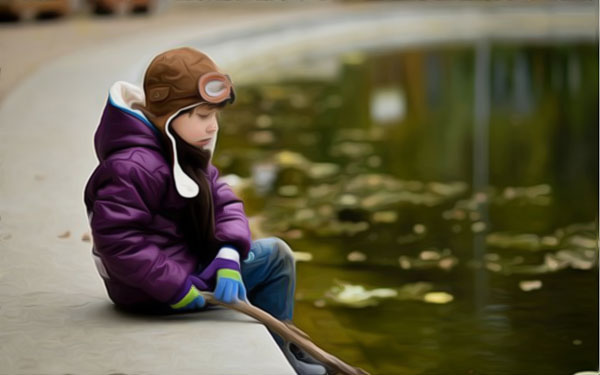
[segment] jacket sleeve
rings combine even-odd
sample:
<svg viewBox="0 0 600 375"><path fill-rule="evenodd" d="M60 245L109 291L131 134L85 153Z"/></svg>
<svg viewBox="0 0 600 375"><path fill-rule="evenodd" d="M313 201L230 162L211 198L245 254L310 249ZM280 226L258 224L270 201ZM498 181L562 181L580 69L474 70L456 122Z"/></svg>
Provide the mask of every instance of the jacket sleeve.
<svg viewBox="0 0 600 375"><path fill-rule="evenodd" d="M246 259L251 245L251 234L247 218L244 211L243 202L234 194L229 185L222 181L218 181L219 173L218 169L209 163L209 173L214 204L215 220L215 237L224 245L232 245L239 253L242 260Z"/></svg>
<svg viewBox="0 0 600 375"><path fill-rule="evenodd" d="M159 301L171 303L180 292L186 282L187 275L184 269L176 262L168 258L157 244L167 242L160 234L152 230L151 226L154 210L157 209L166 188L156 173L151 173L138 163L127 160L117 160L106 164L100 174L93 203L90 224L96 250L101 256L110 276L115 278L126 284L139 289Z"/></svg>

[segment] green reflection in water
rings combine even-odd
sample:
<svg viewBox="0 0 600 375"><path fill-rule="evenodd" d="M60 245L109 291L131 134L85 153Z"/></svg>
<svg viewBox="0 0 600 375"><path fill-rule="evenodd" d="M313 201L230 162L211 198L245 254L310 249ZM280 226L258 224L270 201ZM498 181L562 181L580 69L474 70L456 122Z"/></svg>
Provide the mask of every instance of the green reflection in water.
<svg viewBox="0 0 600 375"><path fill-rule="evenodd" d="M238 88L238 103L223 114L219 150L214 160L224 173L242 177L234 184L252 218L254 236L278 235L311 261L298 263L296 322L323 348L375 374L567 374L595 368L598 358L597 208L598 204L598 62L596 45L533 45L493 44L477 94L475 84L478 54L470 45L346 55L339 59L339 73L330 80L296 80ZM373 305L356 309L333 297L335 286L343 282L371 289L389 288L396 297L372 298ZM490 101L483 123L489 136L489 146L474 156L474 144L480 141L474 133L475 96L483 94ZM454 300L443 304L426 303L414 286L428 285L429 291L449 293ZM473 189L475 164L485 159L488 184L480 189Z"/></svg>

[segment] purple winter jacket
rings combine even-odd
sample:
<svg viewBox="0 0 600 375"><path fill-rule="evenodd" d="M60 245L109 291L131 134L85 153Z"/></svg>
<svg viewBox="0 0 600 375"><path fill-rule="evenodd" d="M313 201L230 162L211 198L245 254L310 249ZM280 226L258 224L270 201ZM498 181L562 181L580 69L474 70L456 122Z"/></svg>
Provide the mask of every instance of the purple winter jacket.
<svg viewBox="0 0 600 375"><path fill-rule="evenodd" d="M174 303L174 298L182 293L188 277L198 267L198 257L189 249L179 224L187 199L177 194L172 175L172 168L165 156L165 149L157 129L144 117L127 107L118 105L110 96L95 135L95 148L99 163L89 179L84 192L84 198L93 237L93 255L110 297L115 304L128 306L150 303ZM215 236L218 241L235 247L240 252L240 259L245 259L249 252L251 236L243 205L226 183L218 181L219 174L217 168L209 164L210 184L214 201Z"/></svg>

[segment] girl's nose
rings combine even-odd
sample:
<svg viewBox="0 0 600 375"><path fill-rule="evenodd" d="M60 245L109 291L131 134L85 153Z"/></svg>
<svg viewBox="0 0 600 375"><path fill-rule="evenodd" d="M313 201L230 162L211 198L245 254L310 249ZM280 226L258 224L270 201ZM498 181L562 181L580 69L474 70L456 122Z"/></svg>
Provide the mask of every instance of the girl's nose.
<svg viewBox="0 0 600 375"><path fill-rule="evenodd" d="M207 127L206 131L209 133L213 133L217 131L218 129L218 125L216 121L214 122L213 122Z"/></svg>

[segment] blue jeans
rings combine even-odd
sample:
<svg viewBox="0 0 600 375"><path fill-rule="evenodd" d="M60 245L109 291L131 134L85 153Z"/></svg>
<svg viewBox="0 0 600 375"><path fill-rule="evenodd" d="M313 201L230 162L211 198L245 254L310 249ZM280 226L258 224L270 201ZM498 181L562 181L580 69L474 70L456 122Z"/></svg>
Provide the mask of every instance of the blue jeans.
<svg viewBox="0 0 600 375"><path fill-rule="evenodd" d="M248 259L241 262L241 274L248 293L248 299L254 305L268 312L280 320L292 320L294 304L295 284L295 261L289 245L277 237L272 237L257 240L252 243Z"/></svg>
<svg viewBox="0 0 600 375"><path fill-rule="evenodd" d="M247 259L241 263L241 270L242 278L246 287L249 301L254 305L268 312L280 320L292 320L294 305L295 283L295 261L289 245L277 237L271 237L254 241L251 246L250 253ZM272 332L270 332L279 345L283 345L283 340Z"/></svg>

